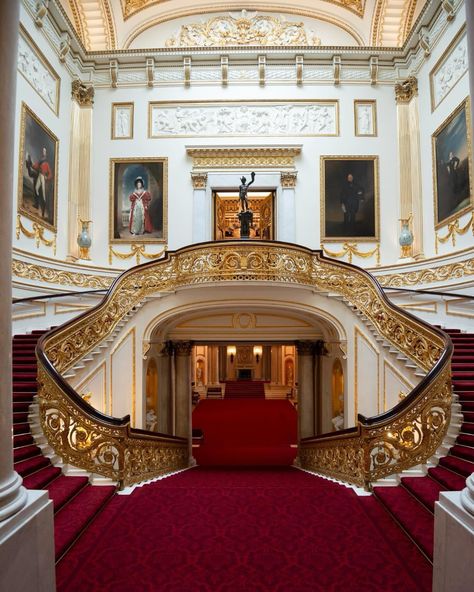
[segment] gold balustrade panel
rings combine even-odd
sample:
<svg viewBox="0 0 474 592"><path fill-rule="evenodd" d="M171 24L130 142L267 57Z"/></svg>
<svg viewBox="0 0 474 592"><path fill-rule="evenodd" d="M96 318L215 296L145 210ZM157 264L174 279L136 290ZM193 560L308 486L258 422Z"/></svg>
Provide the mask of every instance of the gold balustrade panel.
<svg viewBox="0 0 474 592"><path fill-rule="evenodd" d="M100 305L47 336L44 342L44 353L58 373L63 373L110 335L121 319L148 296L189 286L220 284L224 282L260 281L309 287L318 291L342 296L350 306L362 312L384 338L425 371L429 371L439 360L448 345L440 333L393 305L384 297L375 280L366 271L342 262L325 258L320 252L278 242L225 241L202 244L167 253L163 258L125 271L116 281ZM451 397L450 360L446 355L431 382L422 387L415 398L408 397L411 403L390 419L368 426L359 424L356 432L301 442L299 456L303 466L365 487L374 480L427 460L441 443L449 425ZM43 429L52 447L65 461L103 475L112 477L126 484L185 466L188 460L188 443L151 436L139 438L130 433L129 425L117 427L91 419L57 384L52 373L40 366L40 402Z"/></svg>

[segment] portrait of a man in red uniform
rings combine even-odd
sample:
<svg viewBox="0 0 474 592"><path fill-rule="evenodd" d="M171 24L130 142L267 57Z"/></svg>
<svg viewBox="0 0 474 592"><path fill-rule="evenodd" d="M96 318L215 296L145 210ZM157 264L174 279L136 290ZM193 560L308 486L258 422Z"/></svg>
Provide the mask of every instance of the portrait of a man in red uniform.
<svg viewBox="0 0 474 592"><path fill-rule="evenodd" d="M57 203L56 176L58 143L57 139L25 104L23 104L22 119L22 132L20 154L20 168L19 198L18 209L21 214L40 223L52 230L56 230L56 215Z"/></svg>
<svg viewBox="0 0 474 592"><path fill-rule="evenodd" d="M110 209L111 213L110 234L110 242L115 243L125 242L130 243L137 242L141 243L146 242L164 243L167 239L167 158L139 158L129 159L112 159L110 168L111 198Z"/></svg>

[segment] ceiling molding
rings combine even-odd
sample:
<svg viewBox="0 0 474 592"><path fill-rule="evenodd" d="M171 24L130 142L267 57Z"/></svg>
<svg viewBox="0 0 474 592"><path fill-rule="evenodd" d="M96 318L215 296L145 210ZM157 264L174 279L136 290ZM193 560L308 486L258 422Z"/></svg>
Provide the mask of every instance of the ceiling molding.
<svg viewBox="0 0 474 592"><path fill-rule="evenodd" d="M371 31L371 42L372 46L396 47L402 47L412 27L414 14L418 3L424 0L377 0L373 15Z"/></svg>

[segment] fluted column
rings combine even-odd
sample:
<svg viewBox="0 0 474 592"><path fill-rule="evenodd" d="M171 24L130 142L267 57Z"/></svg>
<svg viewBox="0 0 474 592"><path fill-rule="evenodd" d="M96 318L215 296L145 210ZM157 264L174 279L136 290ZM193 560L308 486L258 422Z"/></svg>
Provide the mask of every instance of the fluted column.
<svg viewBox="0 0 474 592"><path fill-rule="evenodd" d="M76 260L79 256L79 248L77 242L80 227L79 220L91 220L90 202L91 174L92 126L94 88L90 85L86 85L75 79L72 84L71 121L69 182L68 225L68 260Z"/></svg>
<svg viewBox="0 0 474 592"><path fill-rule="evenodd" d="M218 376L219 382L224 382L227 378L226 374L227 362L227 350L226 346L218 346L218 356L219 374Z"/></svg>
<svg viewBox="0 0 474 592"><path fill-rule="evenodd" d="M295 191L297 176L297 171L281 172L281 199L278 205L278 240L295 243L296 241L296 206Z"/></svg>
<svg viewBox="0 0 474 592"><path fill-rule="evenodd" d="M191 385L191 362L192 342L188 341L178 341L174 342L175 360L176 392L176 435L182 437L188 438L191 446L191 416L192 408Z"/></svg>
<svg viewBox="0 0 474 592"><path fill-rule="evenodd" d="M418 83L416 78L411 76L401 84L397 84L395 88L397 107L400 193L400 219L408 219L412 216L411 224L414 237L412 248L412 255L416 258L423 258L423 222L421 177L420 173L421 169L420 134L418 98Z"/></svg>
<svg viewBox="0 0 474 592"><path fill-rule="evenodd" d="M315 419L314 392L314 363L313 356L314 346L313 342L297 342L298 364L298 425L299 439L315 435L314 417Z"/></svg>
<svg viewBox="0 0 474 592"><path fill-rule="evenodd" d="M207 178L207 173L203 172L192 172L191 175L193 187L193 243L197 243L210 240L211 238L209 207L206 196Z"/></svg>
<svg viewBox="0 0 474 592"><path fill-rule="evenodd" d="M14 131L15 109L16 68L18 37L19 2L1 2L0 7L0 66L2 74L2 90L0 94L0 118L2 130L2 156L0 166L4 195L2 201L2 214L0 218L0 238L2 253L0 260L0 299L4 310L0 318L0 342L1 346L0 361L0 520L6 519L21 509L26 504L26 491L21 485L22 479L13 469L12 435L11 332L11 254L12 232L12 209L14 154L12 147L15 142Z"/></svg>

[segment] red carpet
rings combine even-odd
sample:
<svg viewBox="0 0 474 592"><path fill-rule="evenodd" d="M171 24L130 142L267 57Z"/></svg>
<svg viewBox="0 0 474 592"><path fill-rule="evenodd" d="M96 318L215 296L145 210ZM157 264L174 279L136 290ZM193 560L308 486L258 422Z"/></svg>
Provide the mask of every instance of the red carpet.
<svg viewBox="0 0 474 592"><path fill-rule="evenodd" d="M132 496L113 501L57 568L58 592L81 592L88 590L107 592L190 592L328 592L346 590L354 592L430 591L430 566L407 538L403 540L403 551L408 557L393 550L399 531L382 534L376 523L380 516L373 518L352 490L292 468L260 470L225 470L194 468L178 475L135 490Z"/></svg>
<svg viewBox="0 0 474 592"><path fill-rule="evenodd" d="M260 381L253 381L250 380L246 381L227 381L225 388L225 399L234 398L255 398L264 399L265 397L264 382Z"/></svg>
<svg viewBox="0 0 474 592"><path fill-rule="evenodd" d="M205 400L200 402L195 409L192 416L193 429L197 428L203 430L204 436L201 446L192 450L198 464L202 466L231 465L250 466L260 466L291 465L296 457L296 448L290 447L297 444L297 412L289 401L235 398L228 400Z"/></svg>

